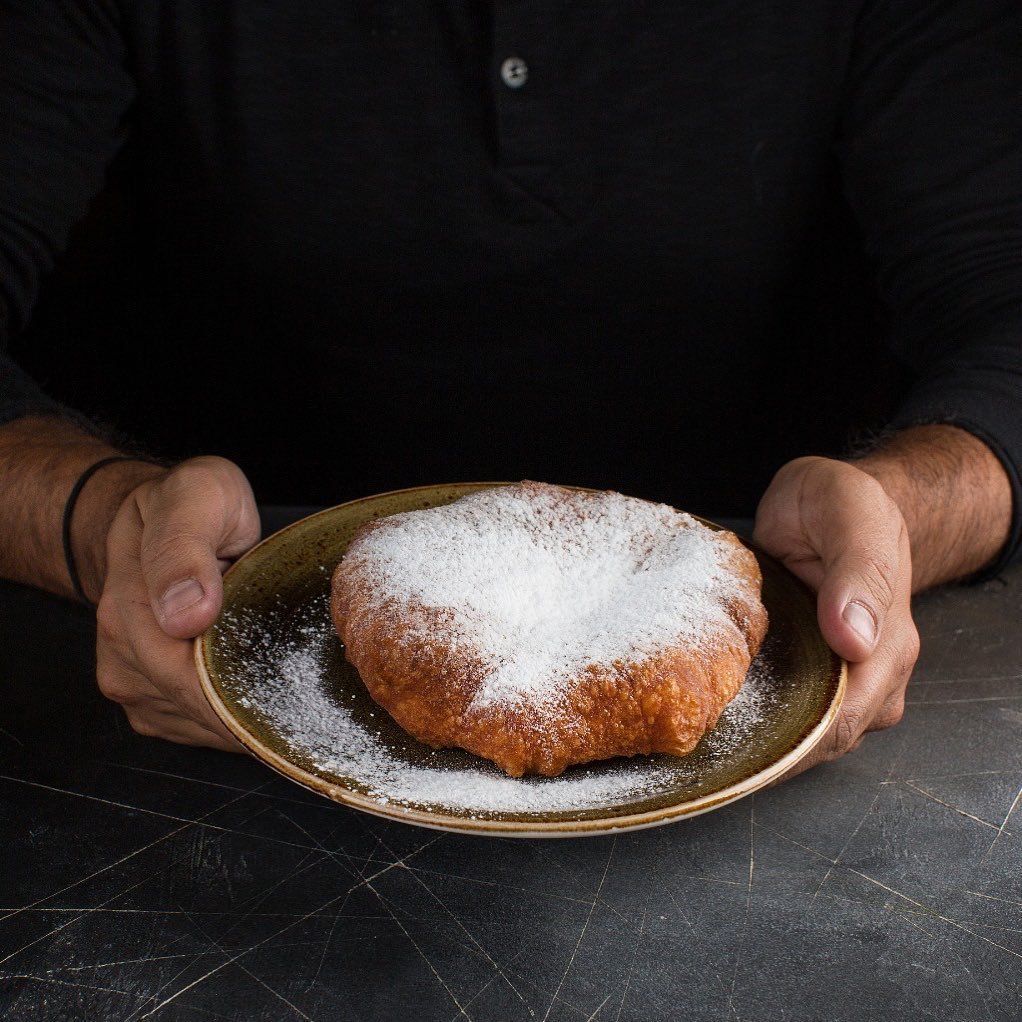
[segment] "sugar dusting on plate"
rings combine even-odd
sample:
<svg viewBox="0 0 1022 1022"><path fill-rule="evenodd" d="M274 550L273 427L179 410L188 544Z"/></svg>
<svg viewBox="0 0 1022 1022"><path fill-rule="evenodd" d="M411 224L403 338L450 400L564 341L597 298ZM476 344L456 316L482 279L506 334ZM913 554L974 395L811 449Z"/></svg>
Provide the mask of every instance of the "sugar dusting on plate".
<svg viewBox="0 0 1022 1022"><path fill-rule="evenodd" d="M769 642L752 666L741 691L693 755L686 758L640 756L575 767L556 778L509 778L489 763L461 752L408 755L406 735L395 741L395 727L383 710L369 703L355 672L344 665L341 647L330 620L326 593L298 608L281 608L273 613L226 612L215 627L215 635L241 653L229 670L221 667L219 680L225 699L249 713L283 745L290 760L327 779L360 792L383 806L403 806L483 818L508 815L573 814L655 798L718 759L729 757L759 739L780 699L769 665Z"/></svg>

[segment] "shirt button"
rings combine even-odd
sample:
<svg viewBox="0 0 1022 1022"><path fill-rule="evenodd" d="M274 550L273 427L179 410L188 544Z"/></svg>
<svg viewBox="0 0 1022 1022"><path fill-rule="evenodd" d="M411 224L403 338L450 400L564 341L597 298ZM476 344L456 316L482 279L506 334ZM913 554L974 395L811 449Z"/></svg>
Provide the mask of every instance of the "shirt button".
<svg viewBox="0 0 1022 1022"><path fill-rule="evenodd" d="M525 61L518 57L509 57L503 61L500 70L501 77L505 85L511 88L519 88L526 83L528 76L528 67Z"/></svg>

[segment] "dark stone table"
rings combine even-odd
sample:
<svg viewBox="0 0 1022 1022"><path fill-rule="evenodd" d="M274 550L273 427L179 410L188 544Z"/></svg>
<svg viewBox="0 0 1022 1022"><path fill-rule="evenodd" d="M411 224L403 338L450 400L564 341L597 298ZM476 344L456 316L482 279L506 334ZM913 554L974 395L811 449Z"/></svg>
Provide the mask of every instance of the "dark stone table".
<svg viewBox="0 0 1022 1022"><path fill-rule="evenodd" d="M924 649L900 727L870 737L856 754L708 814L651 830L576 840L480 839L416 828L351 811L290 783L255 760L138 737L96 691L90 674L94 624L86 610L16 586L0 587L0 1014L10 1020L366 1020L413 1019L560 1022L935 1020L1019 1020L1022 1010L1022 570L981 586L936 590L916 602Z"/></svg>

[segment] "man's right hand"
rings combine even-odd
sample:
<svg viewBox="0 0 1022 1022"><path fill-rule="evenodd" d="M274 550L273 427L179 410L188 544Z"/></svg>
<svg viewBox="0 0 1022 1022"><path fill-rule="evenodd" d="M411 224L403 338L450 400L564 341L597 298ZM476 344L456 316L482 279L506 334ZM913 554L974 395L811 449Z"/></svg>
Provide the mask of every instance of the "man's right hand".
<svg viewBox="0 0 1022 1022"><path fill-rule="evenodd" d="M219 457L200 457L185 462L135 488L120 506L106 539L106 572L98 607L97 678L102 693L123 707L135 732L181 743L237 751L245 751L215 715L201 691L193 659L193 639L214 622L222 603L222 571L260 539L260 522L251 487L239 467Z"/></svg>

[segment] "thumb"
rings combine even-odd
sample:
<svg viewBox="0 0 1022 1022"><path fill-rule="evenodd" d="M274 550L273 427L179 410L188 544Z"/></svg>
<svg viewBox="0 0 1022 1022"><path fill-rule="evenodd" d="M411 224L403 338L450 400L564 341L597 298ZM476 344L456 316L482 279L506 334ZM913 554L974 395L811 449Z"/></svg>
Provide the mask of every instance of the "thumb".
<svg viewBox="0 0 1022 1022"><path fill-rule="evenodd" d="M140 567L153 611L162 631L175 638L193 638L214 622L222 604L222 566L259 541L259 519L251 489L241 470L223 458L203 457L181 463L166 477L141 490L138 501L143 526L140 550Z"/></svg>
<svg viewBox="0 0 1022 1022"><path fill-rule="evenodd" d="M822 634L830 647L842 658L851 662L859 662L866 659L875 649L880 639L888 613L893 603L893 593L882 572L874 563L865 558L857 560L852 552L838 562L820 590L817 599L818 618Z"/></svg>
<svg viewBox="0 0 1022 1022"><path fill-rule="evenodd" d="M817 612L821 632L833 650L849 662L860 662L868 658L881 642L892 609L909 598L910 561L907 537L901 516L888 500L879 501L867 490L857 499L853 498L837 516L844 518L844 528L833 533L842 537L841 547L836 551L824 550L824 570L817 597Z"/></svg>

